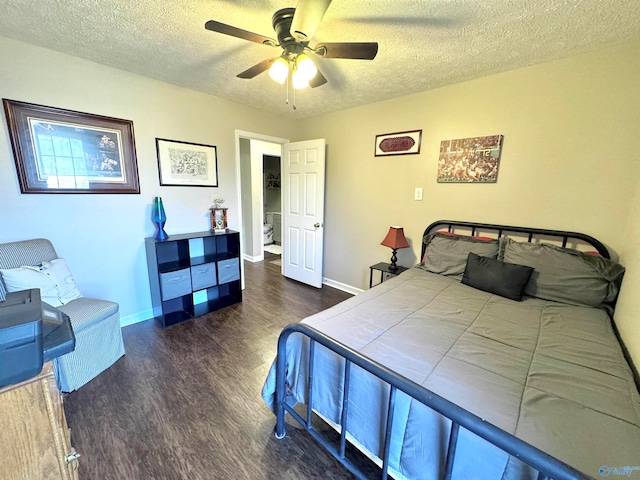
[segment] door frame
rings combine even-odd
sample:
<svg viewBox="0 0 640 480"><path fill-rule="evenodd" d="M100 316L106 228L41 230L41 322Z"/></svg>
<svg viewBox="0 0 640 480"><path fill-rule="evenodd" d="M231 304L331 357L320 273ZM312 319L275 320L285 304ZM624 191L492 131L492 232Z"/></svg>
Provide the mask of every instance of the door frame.
<svg viewBox="0 0 640 480"><path fill-rule="evenodd" d="M241 228L240 229L241 253L241 258L244 258L246 241L243 230L242 199L241 172L240 143L241 138L252 140L257 140L281 145L289 142L289 139L262 134L235 129L235 161L236 185L238 212L237 211L238 224ZM242 287L244 290L244 270L243 270L242 283ZM285 191L281 191L281 194L284 195Z"/></svg>

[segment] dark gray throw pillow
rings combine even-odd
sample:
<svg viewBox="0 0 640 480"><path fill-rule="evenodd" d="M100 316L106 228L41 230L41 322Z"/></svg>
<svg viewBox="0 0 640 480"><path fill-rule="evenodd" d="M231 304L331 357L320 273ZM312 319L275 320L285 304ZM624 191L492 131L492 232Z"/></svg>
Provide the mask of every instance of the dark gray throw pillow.
<svg viewBox="0 0 640 480"><path fill-rule="evenodd" d="M526 286L534 270L533 268L521 265L503 262L498 260L477 255L473 253L469 253L467 260L466 267L462 279L462 283L478 289L514 300L521 301Z"/></svg>

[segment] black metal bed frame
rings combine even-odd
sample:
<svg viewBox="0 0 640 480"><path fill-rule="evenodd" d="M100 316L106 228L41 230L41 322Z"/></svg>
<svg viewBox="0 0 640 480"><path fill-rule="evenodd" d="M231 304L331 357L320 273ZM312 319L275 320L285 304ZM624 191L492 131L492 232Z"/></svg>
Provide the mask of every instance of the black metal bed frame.
<svg viewBox="0 0 640 480"><path fill-rule="evenodd" d="M354 475L363 480L368 478L354 462L347 458L346 451L350 372L352 363L359 366L390 385L381 474L381 480L388 479L390 441L396 397L398 389L452 421L443 478L447 480L451 478L460 426L470 431L538 471L538 480L554 479L561 480L592 479L583 473L509 433L363 355L308 325L297 323L285 327L279 336L276 365L276 437L280 439L285 436L285 414L289 413L315 439ZM316 343L320 344L345 359L344 384L344 397L340 425L340 438L337 445L312 426L313 412L313 361ZM292 333L299 333L309 338L310 342L308 368L306 419L287 404L286 371L286 341ZM563 247L572 239L594 247L604 258L610 258L607 248L600 242L589 235L573 232L445 220L440 220L429 225L423 234L426 235L444 227L454 234L456 228L470 229L472 235L489 231L497 232L499 238L506 233L522 233L527 235L529 243L538 237L550 237L562 240ZM421 258L425 257L425 246L423 242Z"/></svg>
<svg viewBox="0 0 640 480"><path fill-rule="evenodd" d="M445 227L449 233L455 233L455 229L459 227L467 229L471 229L471 235L474 236L479 233L492 232L496 232L499 239L506 233L523 233L527 235L528 242L532 242L534 238L543 237L551 237L557 239L562 239L562 247L566 247L569 240L573 239L594 247L603 258L611 259L610 254L606 246L593 237L582 233L534 228L513 226L497 225L471 222L444 220L438 220L427 227L424 232L423 236ZM423 241L420 259L424 257L426 245Z"/></svg>

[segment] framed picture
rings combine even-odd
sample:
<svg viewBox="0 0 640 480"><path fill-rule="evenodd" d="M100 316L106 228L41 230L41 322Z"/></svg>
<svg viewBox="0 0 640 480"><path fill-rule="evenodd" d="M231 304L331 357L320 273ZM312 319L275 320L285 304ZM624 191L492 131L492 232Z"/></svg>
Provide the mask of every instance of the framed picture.
<svg viewBox="0 0 640 480"><path fill-rule="evenodd" d="M496 183L503 139L503 135L491 135L493 136L475 137L452 140L446 140L441 142L438 166L437 182L442 183Z"/></svg>
<svg viewBox="0 0 640 480"><path fill-rule="evenodd" d="M411 154L419 154L420 152L422 130L415 130L413 131L400 132L378 135L376 135L374 156L408 155Z"/></svg>
<svg viewBox="0 0 640 480"><path fill-rule="evenodd" d="M22 193L140 193L133 129L131 121L11 100L3 99L4 106L20 187Z"/></svg>
<svg viewBox="0 0 640 480"><path fill-rule="evenodd" d="M157 155L159 171L160 185L165 186L186 186L209 187L218 187L217 152L216 146L207 145L156 138Z"/></svg>

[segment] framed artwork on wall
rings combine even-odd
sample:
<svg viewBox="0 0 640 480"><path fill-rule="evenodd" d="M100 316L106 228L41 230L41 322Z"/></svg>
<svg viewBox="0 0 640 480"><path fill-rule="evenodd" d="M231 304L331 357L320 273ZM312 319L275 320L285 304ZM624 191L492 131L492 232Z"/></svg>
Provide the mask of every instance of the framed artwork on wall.
<svg viewBox="0 0 640 480"><path fill-rule="evenodd" d="M442 141L440 147L437 178L437 182L442 183L496 183L503 140L503 135L491 135L493 136L475 137Z"/></svg>
<svg viewBox="0 0 640 480"><path fill-rule="evenodd" d="M156 143L160 182L160 186L186 186L209 187L218 187L217 152L216 146L199 144L166 139L156 138Z"/></svg>
<svg viewBox="0 0 640 480"><path fill-rule="evenodd" d="M415 130L413 131L397 132L388 134L376 135L374 152L375 156L383 156L402 155L419 154L420 152L422 130Z"/></svg>
<svg viewBox="0 0 640 480"><path fill-rule="evenodd" d="M132 121L11 100L3 99L4 106L21 192L28 193L140 193L136 155Z"/></svg>

